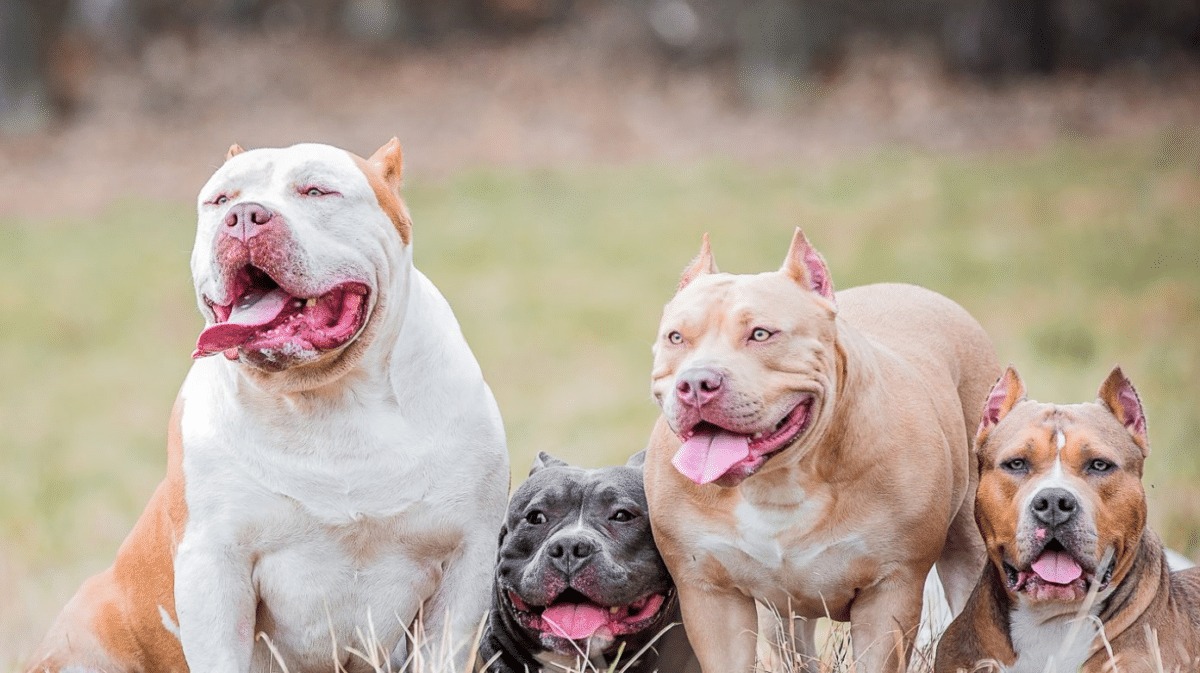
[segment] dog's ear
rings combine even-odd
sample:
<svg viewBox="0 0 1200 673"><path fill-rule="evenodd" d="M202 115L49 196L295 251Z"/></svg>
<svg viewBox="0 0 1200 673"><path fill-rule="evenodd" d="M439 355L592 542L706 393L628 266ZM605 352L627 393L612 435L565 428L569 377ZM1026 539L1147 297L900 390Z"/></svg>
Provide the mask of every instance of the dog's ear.
<svg viewBox="0 0 1200 673"><path fill-rule="evenodd" d="M836 306L833 283L829 270L823 257L808 241L801 228L797 227L781 270L800 285L820 295Z"/></svg>
<svg viewBox="0 0 1200 673"><path fill-rule="evenodd" d="M543 469L551 467L565 467L570 465L566 462L558 459L543 451L539 451L531 467L529 474L530 476Z"/></svg>
<svg viewBox="0 0 1200 673"><path fill-rule="evenodd" d="M1139 396L1133 385L1123 373L1120 366L1116 366L1111 372L1101 386L1098 395L1099 400L1122 424L1142 451L1143 458L1148 456L1150 451L1145 413Z"/></svg>
<svg viewBox="0 0 1200 673"><path fill-rule="evenodd" d="M701 248L699 253L684 271L679 281L678 290L681 290L701 275L716 273L718 272L711 250L708 233L705 233L702 238Z"/></svg>
<svg viewBox="0 0 1200 673"><path fill-rule="evenodd" d="M984 404L983 411L975 441L976 448L980 447L993 427L1005 417L1017 403L1025 399L1026 395L1026 389L1015 368L1010 364L1001 375L991 390Z"/></svg>
<svg viewBox="0 0 1200 673"><path fill-rule="evenodd" d="M246 151L239 144L235 143L230 146L227 152L225 159L227 161L240 154Z"/></svg>
<svg viewBox="0 0 1200 673"><path fill-rule="evenodd" d="M376 151L368 160L373 165L377 168L385 181L393 190L398 191L401 183L403 158L401 145L397 137L393 137Z"/></svg>
<svg viewBox="0 0 1200 673"><path fill-rule="evenodd" d="M646 449L644 449L632 455L627 461L626 466L640 469L644 467L646 458Z"/></svg>

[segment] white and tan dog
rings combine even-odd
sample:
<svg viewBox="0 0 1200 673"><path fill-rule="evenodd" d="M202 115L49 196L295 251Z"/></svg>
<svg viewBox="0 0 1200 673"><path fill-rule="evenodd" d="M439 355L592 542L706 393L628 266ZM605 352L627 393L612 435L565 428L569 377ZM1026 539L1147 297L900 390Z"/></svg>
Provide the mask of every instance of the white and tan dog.
<svg viewBox="0 0 1200 673"><path fill-rule="evenodd" d="M985 555L972 515L975 482L967 431L978 426L980 404L1000 368L986 333L960 306L928 290L908 285L871 285L835 293L824 261L797 229L781 271L752 275L718 274L707 241L665 309L654 349L653 393L664 411L650 443L645 480L655 538L678 587L685 627L706 673L746 673L754 666L757 624L756 599L781 613L785 633L805 666L814 667L813 630L816 617L849 621L857 670L872 673L902 669L916 632L926 577L935 561L953 611L963 608Z"/></svg>
<svg viewBox="0 0 1200 673"><path fill-rule="evenodd" d="M411 223L398 193L402 152L394 138L367 161L334 147L312 144L244 152L236 145L199 195L198 228L192 263L196 294L207 324L170 420L167 474L109 569L85 582L52 627L30 669L40 671L239 673L272 670L272 647L292 671L370 670L350 646L397 670L409 655L404 632L422 615L427 658L463 647L453 658L461 663L489 602L490 573L509 480L504 433L495 401L444 297L412 264ZM376 637L375 645L361 643L359 632Z"/></svg>

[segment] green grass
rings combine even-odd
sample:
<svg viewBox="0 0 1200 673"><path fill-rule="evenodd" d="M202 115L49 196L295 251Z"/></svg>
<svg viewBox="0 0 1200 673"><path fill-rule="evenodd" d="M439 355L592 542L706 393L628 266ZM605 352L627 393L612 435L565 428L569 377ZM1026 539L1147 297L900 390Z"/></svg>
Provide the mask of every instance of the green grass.
<svg viewBox="0 0 1200 673"><path fill-rule="evenodd" d="M507 425L515 479L521 478L538 449L592 466L616 462L642 447L657 411L648 395L649 348L661 309L704 232L709 230L721 269L745 273L779 266L794 226L801 224L830 263L838 288L887 279L924 284L961 302L986 325L1003 359L1017 364L1034 398L1059 401L1090 400L1112 364L1122 363L1148 406L1152 452L1146 477L1152 520L1168 543L1195 556L1200 549L1200 388L1200 130L1185 130L1117 144L1065 144L1037 153L949 157L895 150L824 166L762 168L718 161L695 165L591 168L522 172L474 171L434 184L413 176L405 195L415 218L416 262L448 296L499 400ZM106 565L163 471L165 422L200 325L187 273L194 217L188 204L125 201L90 219L46 220L0 219L0 594L16 609L0 610L0 667L25 654L81 579Z"/></svg>

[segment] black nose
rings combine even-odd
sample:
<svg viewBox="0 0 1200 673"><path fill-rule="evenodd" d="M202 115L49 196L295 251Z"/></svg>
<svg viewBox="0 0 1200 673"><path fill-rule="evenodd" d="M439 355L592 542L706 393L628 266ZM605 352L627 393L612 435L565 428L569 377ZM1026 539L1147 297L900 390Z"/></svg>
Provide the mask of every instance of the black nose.
<svg viewBox="0 0 1200 673"><path fill-rule="evenodd" d="M547 553L554 565L564 572L569 572L579 567L597 551L597 545L591 540L584 536L563 536L551 542Z"/></svg>
<svg viewBox="0 0 1200 673"><path fill-rule="evenodd" d="M1033 514L1039 521L1051 527L1058 527L1071 520L1074 516L1078 508L1078 503L1074 495L1062 488L1047 488L1037 493L1033 499L1030 506Z"/></svg>

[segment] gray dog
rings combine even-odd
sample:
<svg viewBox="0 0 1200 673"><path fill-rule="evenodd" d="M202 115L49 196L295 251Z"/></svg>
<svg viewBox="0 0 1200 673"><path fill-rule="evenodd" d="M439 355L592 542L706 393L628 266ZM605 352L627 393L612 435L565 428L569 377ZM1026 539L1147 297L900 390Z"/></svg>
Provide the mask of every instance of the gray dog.
<svg viewBox="0 0 1200 673"><path fill-rule="evenodd" d="M493 606L479 652L491 673L606 671L615 664L614 670L630 673L690 673L699 669L680 622L674 586L652 538L642 477L643 453L636 454L626 466L587 470L573 466L540 452L526 481L513 495L500 536L500 548L494 583Z"/></svg>

